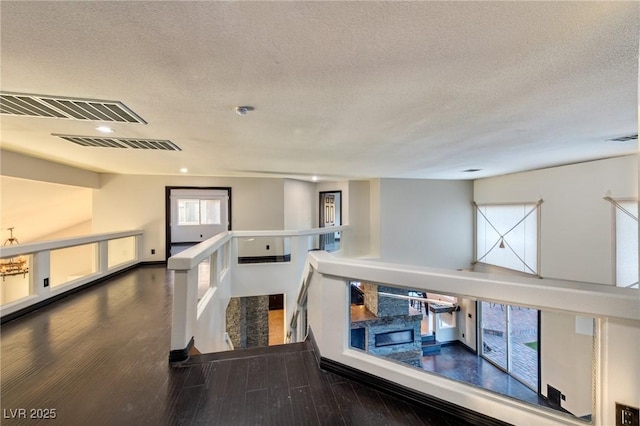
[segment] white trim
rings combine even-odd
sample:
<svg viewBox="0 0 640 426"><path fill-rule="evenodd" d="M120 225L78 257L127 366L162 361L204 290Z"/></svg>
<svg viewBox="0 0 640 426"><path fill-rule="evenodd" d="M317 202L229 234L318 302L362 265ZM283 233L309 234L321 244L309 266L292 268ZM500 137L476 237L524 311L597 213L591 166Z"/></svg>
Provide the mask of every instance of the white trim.
<svg viewBox="0 0 640 426"><path fill-rule="evenodd" d="M99 242L101 241L117 239L133 236L142 236L143 230L134 230L132 231L127 231L87 235L89 236L73 237L48 241L19 244L8 246L0 247L0 257L2 258L15 256L27 253L33 253L70 247Z"/></svg>
<svg viewBox="0 0 640 426"><path fill-rule="evenodd" d="M640 300L637 295L637 290L583 282L532 278L443 269L339 258L325 252L309 252L309 261L320 274L390 285L415 290L420 290L500 303L528 307L541 310L557 310L584 316L609 317L640 321Z"/></svg>

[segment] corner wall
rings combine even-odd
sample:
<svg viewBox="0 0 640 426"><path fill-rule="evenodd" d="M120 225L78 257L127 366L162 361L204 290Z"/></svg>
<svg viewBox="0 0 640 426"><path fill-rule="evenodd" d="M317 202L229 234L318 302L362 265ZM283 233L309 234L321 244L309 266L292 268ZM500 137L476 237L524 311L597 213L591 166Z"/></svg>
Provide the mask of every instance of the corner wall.
<svg viewBox="0 0 640 426"><path fill-rule="evenodd" d="M541 249L540 274L544 277L613 285L613 261L612 206L602 198L608 195L614 198L638 197L638 168L636 155L627 156L484 179L474 181L474 198L477 203L500 203L544 200L541 209Z"/></svg>
<svg viewBox="0 0 640 426"><path fill-rule="evenodd" d="M0 179L0 233L3 241L10 236L6 228L15 227L14 236L22 243L91 234L92 202L92 189L80 187L19 178L8 177L3 175Z"/></svg>
<svg viewBox="0 0 640 426"><path fill-rule="evenodd" d="M474 182L474 196L477 203L493 203L544 200L541 209L541 255L540 274L545 277L613 285L614 246L612 216L614 212L610 203L602 199L605 195L614 198L632 198L638 196L638 160L636 155L626 156L534 171L478 180ZM601 330L601 348L597 355L602 366L602 389L598 389L600 425L615 424L615 401L637 407L640 401L640 323L604 318ZM584 373L585 367L582 362L582 384L570 379L576 371L568 371L567 362L572 359L570 342L576 339L575 330L572 326L575 316L565 325L553 314L543 311L541 335L543 394L546 394L546 383L566 387L562 390L567 396L567 409L584 410L589 402L583 391L586 384ZM637 297L640 310L640 292ZM575 362L570 368L578 368Z"/></svg>
<svg viewBox="0 0 640 426"><path fill-rule="evenodd" d="M315 223L313 222L314 214L312 210L314 205L315 187L314 183L307 182L289 179L284 179L284 230L291 230L310 229L316 227Z"/></svg>
<svg viewBox="0 0 640 426"><path fill-rule="evenodd" d="M472 260L473 209L472 211L473 185L471 181L420 180L404 179L381 179L379 204L380 244L381 260L388 262L455 269L468 268Z"/></svg>

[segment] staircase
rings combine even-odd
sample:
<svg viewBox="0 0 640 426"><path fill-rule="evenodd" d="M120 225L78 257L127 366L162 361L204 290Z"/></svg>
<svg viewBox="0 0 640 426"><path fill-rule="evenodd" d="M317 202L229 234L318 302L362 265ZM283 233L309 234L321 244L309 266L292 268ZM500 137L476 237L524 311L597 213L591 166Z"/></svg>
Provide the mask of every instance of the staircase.
<svg viewBox="0 0 640 426"><path fill-rule="evenodd" d="M421 335L421 342L422 352L423 356L440 354L441 350L441 343L435 339L435 334L428 335Z"/></svg>

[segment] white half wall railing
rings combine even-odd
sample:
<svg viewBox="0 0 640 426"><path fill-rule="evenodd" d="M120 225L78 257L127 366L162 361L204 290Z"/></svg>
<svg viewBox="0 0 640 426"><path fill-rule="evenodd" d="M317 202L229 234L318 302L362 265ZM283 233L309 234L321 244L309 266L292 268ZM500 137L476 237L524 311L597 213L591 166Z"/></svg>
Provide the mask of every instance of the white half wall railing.
<svg viewBox="0 0 640 426"><path fill-rule="evenodd" d="M317 228L306 230L280 231L229 231L218 235L169 258L167 268L175 272L170 362L180 362L187 359L189 351L193 345L202 353L214 352L227 350L229 346L225 341L226 323L226 309L231 297L245 297L263 295L284 294L284 318L289 318L296 310L300 278L306 263L308 252L317 248L320 235L341 232L341 244L348 244L349 225L326 228ZM279 248L280 260L268 263L252 262L261 257L251 252L252 263L240 263L237 259L244 257L243 250L254 241L275 241ZM204 263L209 263L209 277L203 277L199 266ZM285 321L285 336L291 329ZM208 287L203 291L202 286Z"/></svg>
<svg viewBox="0 0 640 426"><path fill-rule="evenodd" d="M285 294L285 334L287 343L304 340L311 329L321 359L365 373L409 389L509 423L524 424L560 424L585 425L584 420L530 404L477 387L423 371L405 364L376 356L350 346L350 281L359 281L412 290L449 295L468 300L486 301L593 318L593 361L592 424L605 425L611 421L612 390L610 362L621 349L613 344L620 341L614 329L633 334L640 330L640 301L635 290L587 283L421 267L345 258L323 251L314 250L318 235L328 232L325 228L304 231L234 231L221 234L170 258L168 266L175 274L170 362L179 363L187 359L193 345L202 353L229 350L232 346L226 333L226 309L231 297ZM239 262L239 242L258 238L273 239L282 238L286 261L244 264ZM331 232L342 231L342 241L346 246L349 241L348 226L332 228ZM616 388L628 393L634 393L633 384L616 383ZM208 274L200 267L205 263L209 265Z"/></svg>
<svg viewBox="0 0 640 426"><path fill-rule="evenodd" d="M322 251L308 253L310 266L306 305L308 321L320 358L382 379L423 394L428 395L512 424L559 424L586 425L585 421L556 411L539 407L474 386L420 370L419 368L371 354L350 346L350 281L361 281L410 290L444 294L474 300L527 307L545 311L559 312L595 318L593 335L594 343L592 425L612 425L614 402L609 395L613 391L622 392L632 404L637 397L633 377L628 383L610 382L611 368L626 368L622 366L610 366L608 362L612 355L621 351L629 351L630 372L638 371L638 361L633 354L637 351L637 340L622 349L611 343L620 339L612 334L608 321L619 322L630 336L640 336L640 301L637 290L585 283L501 275L402 265L337 257Z"/></svg>
<svg viewBox="0 0 640 426"><path fill-rule="evenodd" d="M3 275L0 279L0 314L2 318L50 299L99 279L140 263L139 249L143 232L139 230L98 234L40 242L29 243L0 247L0 262L6 262L20 257L27 260L28 272L21 274Z"/></svg>

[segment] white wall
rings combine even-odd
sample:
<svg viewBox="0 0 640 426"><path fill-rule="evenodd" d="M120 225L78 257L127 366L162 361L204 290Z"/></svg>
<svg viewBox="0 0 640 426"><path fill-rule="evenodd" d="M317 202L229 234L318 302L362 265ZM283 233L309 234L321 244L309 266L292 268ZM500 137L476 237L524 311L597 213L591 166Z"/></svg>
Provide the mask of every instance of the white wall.
<svg viewBox="0 0 640 426"><path fill-rule="evenodd" d="M593 336L576 332L576 316L564 313L557 313L549 311L543 311L541 315L541 391L543 395L547 396L547 383L566 395L566 400L562 401L562 407L579 417L592 413L591 401L592 397L592 385Z"/></svg>
<svg viewBox="0 0 640 426"><path fill-rule="evenodd" d="M311 229L318 226L313 221L314 215L313 210L316 193L315 190L316 185L313 183L289 179L284 179L284 230L291 230Z"/></svg>
<svg viewBox="0 0 640 426"><path fill-rule="evenodd" d="M349 212L349 223L343 220L343 224L348 224L352 227L347 231L349 238L343 238L343 245L344 255L348 257L371 256L371 247L369 234L370 228L370 218L371 214L370 207L370 188L369 181L349 181L349 189L347 198L343 195L342 206L346 205Z"/></svg>
<svg viewBox="0 0 640 426"><path fill-rule="evenodd" d="M380 179L380 242L381 260L390 262L457 269L470 267L472 259L472 222L473 212L471 203L473 186L470 181L418 180L399 179Z"/></svg>
<svg viewBox="0 0 640 426"><path fill-rule="evenodd" d="M603 375L607 385L602 389L604 406L603 413L603 425L615 425L615 402L635 407L640 407L640 323L615 319L608 319L603 326L604 341L602 363L604 370Z"/></svg>
<svg viewBox="0 0 640 426"><path fill-rule="evenodd" d="M102 174L100 190L95 190L93 196L93 232L98 233L141 228L144 232L141 252L141 261L165 261L165 186L232 187L232 230L265 230L284 229L284 185L282 179L237 178L176 176L150 176ZM155 255L150 255L151 249L155 249Z"/></svg>
<svg viewBox="0 0 640 426"><path fill-rule="evenodd" d="M630 198L638 196L638 161L636 155L627 156L516 174L479 180L474 182L474 196L477 203L491 203L544 200L541 209L541 276L613 285L613 234L611 205L601 198L608 196L615 198ZM640 323L603 319L601 363L605 366L602 394L602 424L614 424L615 401L640 407ZM577 338L573 327L564 325L550 313L544 313L541 338L543 394L547 381L567 395L566 407L577 414L586 409L585 387L591 389L582 376L574 376L575 370L587 368L581 354L588 347L584 335ZM569 342L582 338L581 348Z"/></svg>
<svg viewBox="0 0 640 426"><path fill-rule="evenodd" d="M460 311L457 314L457 339L475 351L477 349L476 338L477 334L476 317L476 301L472 299L462 298L458 298L458 303L460 307Z"/></svg>
<svg viewBox="0 0 640 426"><path fill-rule="evenodd" d="M381 255L381 243L380 239L381 237L380 232L381 228L380 211L380 179L371 179L369 187L369 209L370 213L369 220L369 238L370 242L369 257L374 258L379 258Z"/></svg>
<svg viewBox="0 0 640 426"><path fill-rule="evenodd" d="M541 209L541 251L540 274L544 277L608 284L613 284L613 254L612 207L603 197L609 195L614 198L638 197L638 166L636 155L627 156L478 180L474 182L474 198L477 203L500 203L544 200Z"/></svg>
<svg viewBox="0 0 640 426"><path fill-rule="evenodd" d="M89 234L91 230L92 202L92 190L88 188L3 176L0 179L0 225L2 241L9 237L9 233L6 229L14 226L14 235L22 243Z"/></svg>
<svg viewBox="0 0 640 426"><path fill-rule="evenodd" d="M0 305L12 302L28 296L31 294L30 288L31 284L31 278L32 274L23 275L14 275L1 278L0 287ZM29 257L28 264L31 269L33 264L30 257Z"/></svg>
<svg viewBox="0 0 640 426"><path fill-rule="evenodd" d="M83 222L81 222L63 229L61 229L50 234L45 235L38 239L38 241L45 241L78 236L89 235L92 233L92 220L87 220ZM89 200L89 211L91 208L90 197Z"/></svg>
<svg viewBox="0 0 640 426"><path fill-rule="evenodd" d="M97 173L36 158L27 156L13 152L2 150L0 153L0 171L3 176L68 185L89 188L99 188L99 174Z"/></svg>

